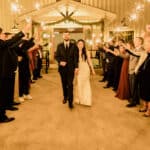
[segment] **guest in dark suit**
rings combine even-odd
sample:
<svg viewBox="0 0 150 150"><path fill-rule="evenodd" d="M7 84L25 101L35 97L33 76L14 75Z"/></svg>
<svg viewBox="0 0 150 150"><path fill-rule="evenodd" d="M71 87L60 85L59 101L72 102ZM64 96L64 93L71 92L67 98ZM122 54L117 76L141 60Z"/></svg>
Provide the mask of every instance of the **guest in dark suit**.
<svg viewBox="0 0 150 150"><path fill-rule="evenodd" d="M107 81L108 81L106 85L105 87L104 85L104 88L108 88L113 86L114 78L114 59L115 57L112 53L108 52L110 53L106 53L106 59L107 73ZM108 45L107 45L102 48L107 49L107 48L110 49L113 53L114 49L114 41L112 41L114 40L110 41Z"/></svg>
<svg viewBox="0 0 150 150"><path fill-rule="evenodd" d="M58 68L61 78L63 90L63 94L64 98L63 103L66 103L68 99L69 103L69 108L73 108L73 84L74 74L77 74L78 72L78 66L79 56L78 49L76 45L76 44L70 42L70 34L67 32L66 31L63 35L64 42L59 44L57 48L55 56L57 61L58 61L59 69Z"/></svg>
<svg viewBox="0 0 150 150"><path fill-rule="evenodd" d="M11 87L9 86L10 84L8 83L12 82L12 78L14 77L14 72L16 69L17 65L15 59L15 57L12 57L11 52L12 49L9 48L15 43L19 41L24 35L24 33L22 32L20 32L10 39L9 40L5 40L5 34L1 32L0 35L0 122L8 122L14 120L14 118L8 118L5 113L6 109L7 109L8 99L8 95Z"/></svg>
<svg viewBox="0 0 150 150"><path fill-rule="evenodd" d="M150 87L150 37L149 35L145 37L144 42L144 47L146 51L145 51L138 53L133 53L136 54L138 56L140 56L138 65L136 67L135 71L136 75L138 72L140 87L140 97L144 102L144 106L138 111L143 112L145 112L144 116L146 117L150 117L150 95L149 91Z"/></svg>
<svg viewBox="0 0 150 150"><path fill-rule="evenodd" d="M11 50L13 49L9 48L12 46L20 40L29 29L30 29L31 25L27 25L23 30L11 38L11 39L7 40L5 39L5 35L0 27L0 123L9 122L14 120L16 118L10 117L12 118L7 117L6 113L7 105L8 92L10 89L9 83L10 83L15 70L16 70L16 58L11 57Z"/></svg>
<svg viewBox="0 0 150 150"><path fill-rule="evenodd" d="M9 61L8 61L7 70L12 70L12 73L10 77L9 75L10 79L9 81L8 79L9 87L9 88L7 92L7 105L6 109L9 110L13 110L11 111L18 110L18 108L16 107L14 107L14 105L18 105L20 104L19 102L15 102L14 99L14 95L15 79L16 73L18 60L17 53L17 52L19 48L19 45L21 41L20 39L19 41L15 43L8 48L9 49L8 52L7 57ZM12 34L7 32L3 33L5 34L5 39L8 40L12 37Z"/></svg>

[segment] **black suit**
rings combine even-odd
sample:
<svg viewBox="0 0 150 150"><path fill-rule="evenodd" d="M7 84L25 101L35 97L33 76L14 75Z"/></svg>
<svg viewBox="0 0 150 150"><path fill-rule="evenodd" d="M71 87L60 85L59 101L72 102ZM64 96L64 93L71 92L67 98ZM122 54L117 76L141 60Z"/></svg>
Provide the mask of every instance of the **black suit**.
<svg viewBox="0 0 150 150"><path fill-rule="evenodd" d="M64 43L62 43L58 45L55 57L56 57L57 62L58 60L59 67L58 69L60 74L63 88L63 91L64 99L68 99L69 100L69 104L72 104L73 100L73 84L74 74L75 68L78 68L79 54L78 49L76 45L76 44L71 43L69 44L69 48L65 48ZM61 66L60 63L61 61L65 61L67 63L66 66Z"/></svg>
<svg viewBox="0 0 150 150"><path fill-rule="evenodd" d="M15 75L14 71L16 70L17 66L17 56L15 52L15 49L12 48L14 44L18 42L24 35L21 31L12 38L12 39L4 41L2 40L0 40L0 119L5 116L5 110L7 106L10 101L11 97L13 96L11 91L13 90L14 80Z"/></svg>

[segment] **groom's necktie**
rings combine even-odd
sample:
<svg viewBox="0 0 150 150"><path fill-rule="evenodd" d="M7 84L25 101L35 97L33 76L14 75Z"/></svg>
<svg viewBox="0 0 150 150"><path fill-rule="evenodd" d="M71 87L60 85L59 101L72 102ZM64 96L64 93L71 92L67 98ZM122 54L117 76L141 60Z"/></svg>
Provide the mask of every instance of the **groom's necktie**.
<svg viewBox="0 0 150 150"><path fill-rule="evenodd" d="M69 51L69 45L67 43L65 47L67 54Z"/></svg>

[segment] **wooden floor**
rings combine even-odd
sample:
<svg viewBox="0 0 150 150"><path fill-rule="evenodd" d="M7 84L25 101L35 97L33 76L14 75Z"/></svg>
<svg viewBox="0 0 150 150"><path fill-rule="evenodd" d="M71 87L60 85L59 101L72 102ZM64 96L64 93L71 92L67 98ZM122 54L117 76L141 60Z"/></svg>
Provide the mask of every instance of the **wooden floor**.
<svg viewBox="0 0 150 150"><path fill-rule="evenodd" d="M115 98L112 89L103 89L104 83L100 83L97 81L101 78L98 74L95 77L91 78L93 95L93 107L88 107L75 105L75 109L71 111L68 106L62 104L62 94L60 80L57 70L50 70L49 74L43 75L43 79L38 80L35 84L32 84L32 92L33 100L27 101L19 106L19 111L13 112L8 111L7 114L10 116L14 116L17 118L14 122L6 124L0 124L0 150L150 150L150 118L144 118L141 113L138 112L138 108L134 108L130 109L125 107L128 101L122 101Z"/></svg>

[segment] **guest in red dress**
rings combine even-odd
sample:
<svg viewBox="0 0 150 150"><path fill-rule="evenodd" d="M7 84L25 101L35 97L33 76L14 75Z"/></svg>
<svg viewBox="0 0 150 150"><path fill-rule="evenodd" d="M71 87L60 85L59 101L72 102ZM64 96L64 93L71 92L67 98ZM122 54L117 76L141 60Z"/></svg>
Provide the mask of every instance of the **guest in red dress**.
<svg viewBox="0 0 150 150"><path fill-rule="evenodd" d="M130 98L130 94L129 79L128 75L129 63L129 59L128 55L125 51L125 50L124 46L120 46L119 51L120 49L120 53L121 53L125 56L127 57L124 57L123 63L122 65L120 77L119 84L116 94L116 96L114 96L120 99L128 99ZM127 43L127 47L129 47L131 49L135 48L134 47L134 45L132 41L131 41Z"/></svg>

